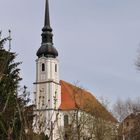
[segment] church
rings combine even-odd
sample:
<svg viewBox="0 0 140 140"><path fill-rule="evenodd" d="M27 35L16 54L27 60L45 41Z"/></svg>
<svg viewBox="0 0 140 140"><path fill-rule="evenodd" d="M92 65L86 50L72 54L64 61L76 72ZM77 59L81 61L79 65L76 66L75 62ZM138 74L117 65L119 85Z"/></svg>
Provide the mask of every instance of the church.
<svg viewBox="0 0 140 140"><path fill-rule="evenodd" d="M59 54L53 43L53 36L52 29L50 24L49 9L49 5L48 0L46 0L45 11L45 15L44 26L42 29L42 42L40 47L37 51L36 56L37 54L36 65L36 80L34 84L35 88L35 97L34 101L35 103L35 107L34 111L35 117L33 125L35 132L38 133L44 132L51 140L61 140L70 139L67 137L70 137L73 139L86 139L84 133L86 133L87 137L91 137L88 131L88 124L92 123L90 118L102 118L106 121L116 124L116 120L94 96L89 92L81 88L67 82L63 80L60 80L59 69ZM72 134L74 134L73 138L72 137ZM89 118L88 116L93 116ZM83 130L81 129L83 126ZM94 135L96 134L91 134Z"/></svg>

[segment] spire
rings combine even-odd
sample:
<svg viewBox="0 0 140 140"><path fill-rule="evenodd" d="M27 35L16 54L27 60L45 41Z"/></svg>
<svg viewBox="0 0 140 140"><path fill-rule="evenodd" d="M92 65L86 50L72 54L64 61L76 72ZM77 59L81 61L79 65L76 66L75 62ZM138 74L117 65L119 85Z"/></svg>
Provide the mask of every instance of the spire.
<svg viewBox="0 0 140 140"><path fill-rule="evenodd" d="M48 0L46 0L45 15L44 28L45 26L50 27L50 23L49 10L49 5Z"/></svg>
<svg viewBox="0 0 140 140"><path fill-rule="evenodd" d="M52 28L50 27L50 23L49 10L49 5L48 0L46 0L45 14L45 17L44 26L42 30L43 31L42 36L42 43L52 43L53 45L53 37L52 39L53 35L52 32Z"/></svg>
<svg viewBox="0 0 140 140"><path fill-rule="evenodd" d="M45 16L44 27L43 26L41 37L42 35L42 42L41 46L37 52L37 56L39 57L43 56L50 57L54 57L54 58L58 56L58 52L57 51L53 46L53 38L52 29L50 25L50 21L49 10L49 4L48 0L46 0L45 12Z"/></svg>

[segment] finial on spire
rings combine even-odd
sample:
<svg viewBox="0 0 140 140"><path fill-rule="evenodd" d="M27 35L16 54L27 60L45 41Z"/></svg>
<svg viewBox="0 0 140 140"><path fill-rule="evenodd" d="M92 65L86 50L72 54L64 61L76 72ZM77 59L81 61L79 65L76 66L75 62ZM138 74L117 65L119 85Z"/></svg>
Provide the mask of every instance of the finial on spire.
<svg viewBox="0 0 140 140"><path fill-rule="evenodd" d="M11 49L11 39L12 41L11 34L11 30L9 28L9 34L8 38L9 42L9 52Z"/></svg>
<svg viewBox="0 0 140 140"><path fill-rule="evenodd" d="M0 39L1 41L2 32L0 29Z"/></svg>
<svg viewBox="0 0 140 140"><path fill-rule="evenodd" d="M2 40L1 35L2 37L2 31L0 31L0 49L4 48L3 47L3 44L7 41L9 41L9 47L8 51L12 50L11 49L11 39L12 41L11 34L11 30L9 29L8 33L9 31L9 33L8 37L3 38Z"/></svg>

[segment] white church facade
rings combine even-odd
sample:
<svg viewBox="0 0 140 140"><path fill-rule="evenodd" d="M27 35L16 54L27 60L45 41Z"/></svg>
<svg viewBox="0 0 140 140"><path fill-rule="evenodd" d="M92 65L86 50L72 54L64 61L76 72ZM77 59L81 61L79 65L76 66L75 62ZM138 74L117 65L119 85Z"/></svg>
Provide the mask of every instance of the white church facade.
<svg viewBox="0 0 140 140"><path fill-rule="evenodd" d="M69 83L62 80L60 80L59 73L59 65L58 52L54 46L53 42L53 38L52 29L50 25L49 8L48 0L46 0L45 14L45 18L44 27L43 26L41 37L42 35L42 40L41 47L39 48L37 52L36 69L36 80L34 84L35 88L35 108L34 115L35 113L34 125L33 123L35 132L39 133L44 132L51 140L64 139L68 139L68 133L67 135L65 129L64 129L66 125L70 127L70 122L75 121L75 116L70 113L76 112L78 116L82 114L83 111L89 113L94 112L98 117L102 117L106 120L113 121L111 122L116 123L116 119L109 113L91 93L87 91L77 87ZM85 120L87 117L83 119Z"/></svg>

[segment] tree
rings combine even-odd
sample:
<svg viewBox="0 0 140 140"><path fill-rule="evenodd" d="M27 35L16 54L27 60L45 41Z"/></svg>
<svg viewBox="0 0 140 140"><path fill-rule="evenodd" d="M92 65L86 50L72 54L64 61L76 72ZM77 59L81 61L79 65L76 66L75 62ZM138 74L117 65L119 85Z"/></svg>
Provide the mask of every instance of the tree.
<svg viewBox="0 0 140 140"><path fill-rule="evenodd" d="M138 140L140 139L140 130L139 132L140 128L140 99L138 96L138 98L134 100L130 99L122 100L119 99L116 103L113 108L114 112L113 110L115 116L117 117L120 123L119 132L119 136L121 140L124 136L126 140L129 139L127 140L131 139Z"/></svg>
<svg viewBox="0 0 140 140"><path fill-rule="evenodd" d="M27 122L28 116L24 114L27 113L26 108L27 103L29 102L29 98L27 98L27 94L26 87L23 88L22 93L23 96L19 96L19 92L21 92L21 90L19 90L19 83L22 79L19 74L20 70L19 68L18 68L21 63L22 62L15 62L16 54L11 52L10 51L10 47L7 51L4 47L4 43L8 40L12 40L11 39L9 35L8 37L0 40L0 139L3 140L7 139L12 140L20 140L25 138L26 136L25 131L27 127Z"/></svg>
<svg viewBox="0 0 140 140"><path fill-rule="evenodd" d="M140 98L138 97L134 100L133 100L129 98L125 100L118 99L117 101L113 106L113 111L112 111L114 115L119 121L120 122L122 122L126 117L132 113L135 113L140 112Z"/></svg>
<svg viewBox="0 0 140 140"><path fill-rule="evenodd" d="M0 41L0 76L1 74L0 83L0 105L1 103L0 110L0 135L1 139L5 139L7 137L11 137L9 136L8 136L15 127L14 125L16 125L15 123L15 119L17 116L17 105L16 107L17 99L17 91L19 82L21 79L19 75L20 68L19 70L18 65L21 63L19 62L14 62L15 58L16 58L16 54L11 52L4 49L4 44L8 39L9 38L5 38L1 40Z"/></svg>
<svg viewBox="0 0 140 140"><path fill-rule="evenodd" d="M9 55L7 55L8 53L6 55L6 52L3 47L4 47L5 42L8 40L10 41L11 40L10 33L11 32L9 29L9 36L5 38L1 39L1 31L0 34L0 56L1 54L0 61L0 80L2 76L3 76L5 67L9 58ZM10 50L10 44L9 46L9 52Z"/></svg>

